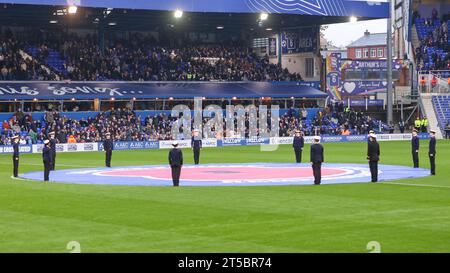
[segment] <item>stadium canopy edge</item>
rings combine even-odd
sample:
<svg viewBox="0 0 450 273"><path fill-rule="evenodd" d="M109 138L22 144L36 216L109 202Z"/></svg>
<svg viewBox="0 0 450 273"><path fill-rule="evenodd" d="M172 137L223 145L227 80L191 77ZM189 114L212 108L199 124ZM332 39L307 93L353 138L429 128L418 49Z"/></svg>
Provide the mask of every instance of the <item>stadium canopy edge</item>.
<svg viewBox="0 0 450 273"><path fill-rule="evenodd" d="M43 5L61 6L74 5L82 7L103 8L131 9L152 10L171 11L179 9L188 12L201 12L246 13L268 13L293 14L319 16L347 17L352 16L368 18L387 18L389 15L389 5L386 0L364 1L366 0L268 0L264 1L256 0L216 0L212 1L208 0L154 0L150 1L146 0L116 0L112 1L98 0L0 0L1 3L18 4Z"/></svg>

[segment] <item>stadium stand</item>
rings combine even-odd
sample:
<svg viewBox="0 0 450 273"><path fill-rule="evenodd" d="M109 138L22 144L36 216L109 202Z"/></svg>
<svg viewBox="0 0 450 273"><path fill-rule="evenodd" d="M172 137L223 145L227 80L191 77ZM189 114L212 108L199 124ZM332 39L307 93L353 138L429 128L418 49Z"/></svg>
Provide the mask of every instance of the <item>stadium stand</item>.
<svg viewBox="0 0 450 273"><path fill-rule="evenodd" d="M439 127L441 128L442 132L444 132L446 124L450 121L450 95L444 95L442 96L433 96L432 99L433 104L435 111L437 115Z"/></svg>
<svg viewBox="0 0 450 273"><path fill-rule="evenodd" d="M119 39L111 39L102 53L95 36L89 35L82 37L74 33L68 34L60 32L36 38L31 34L25 36L21 42L15 40L12 33L8 33L9 39L2 37L0 41L5 40L5 52L10 48L9 52L4 61L0 62L0 67L10 70L1 80L55 80L57 75L62 79L84 81L102 81L106 80L135 81L278 81L301 81L302 77L297 73L291 73L277 65L270 63L267 56L258 56L249 48L245 46L188 44L178 47L163 46L148 36L135 34L127 40ZM49 73L33 67L24 67L29 72L14 71L15 64L26 62L16 53L20 50L24 50L33 58L32 65L44 64L54 73Z"/></svg>
<svg viewBox="0 0 450 273"><path fill-rule="evenodd" d="M0 80L56 80L56 75L43 68L40 63L26 55L21 49L24 48L23 44L17 40L10 34L0 35Z"/></svg>
<svg viewBox="0 0 450 273"><path fill-rule="evenodd" d="M419 40L420 40L420 46L416 48L416 58L418 65L418 70L423 70L427 71L432 70L450 70L450 38L448 34L448 30L450 25L450 20L442 21L435 15L431 18L421 18L420 15L416 15L415 24ZM446 71L440 76L446 78L450 77L450 72Z"/></svg>

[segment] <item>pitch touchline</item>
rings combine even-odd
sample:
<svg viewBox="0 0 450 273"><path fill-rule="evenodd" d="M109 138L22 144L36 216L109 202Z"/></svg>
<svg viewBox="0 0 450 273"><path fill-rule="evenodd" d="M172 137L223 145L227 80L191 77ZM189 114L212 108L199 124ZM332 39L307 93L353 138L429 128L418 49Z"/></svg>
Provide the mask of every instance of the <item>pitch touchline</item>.
<svg viewBox="0 0 450 273"><path fill-rule="evenodd" d="M382 182L379 184L387 184L400 185L409 186L426 187L443 188L450 188L450 186L436 185L420 184L401 183L391 182Z"/></svg>

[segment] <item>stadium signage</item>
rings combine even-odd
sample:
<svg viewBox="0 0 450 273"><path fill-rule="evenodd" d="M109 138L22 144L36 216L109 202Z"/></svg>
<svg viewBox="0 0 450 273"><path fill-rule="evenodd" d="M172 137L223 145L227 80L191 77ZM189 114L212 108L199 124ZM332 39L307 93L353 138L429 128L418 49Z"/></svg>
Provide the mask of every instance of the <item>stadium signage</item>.
<svg viewBox="0 0 450 273"><path fill-rule="evenodd" d="M159 142L157 141L140 141L138 142L129 142L129 148L130 150L143 149L158 149L159 147Z"/></svg>
<svg viewBox="0 0 450 273"><path fill-rule="evenodd" d="M249 139L239 138L225 138L220 140L212 139L202 139L202 147L240 146L255 145L279 145L292 144L293 140L293 137L273 137L269 138L253 138ZM158 149L168 149L172 148L173 140L164 140L162 141L121 142L114 142L114 149L116 150ZM95 151L99 151L103 150L103 143L86 143L64 144L57 144L58 152L74 152ZM367 135L352 135L348 136L322 136L322 142L363 142L367 141ZM412 138L411 134L379 134L377 138L380 141L396 141L409 140ZM34 144L32 145L20 145L20 153L42 153L43 144ZM191 140L178 140L179 148L191 148ZM11 154L13 150L12 146L8 145L9 146L0 146L0 154ZM305 143L309 144L313 142L313 136L304 136ZM420 139L424 140L429 138L429 133L422 133L418 135Z"/></svg>
<svg viewBox="0 0 450 273"><path fill-rule="evenodd" d="M68 143L66 144L57 144L56 146L57 152L79 152L98 151L99 147L98 143ZM41 153L43 149L44 145L42 144L33 144L30 148L32 151L32 153Z"/></svg>
<svg viewBox="0 0 450 273"><path fill-rule="evenodd" d="M48 88L54 95L63 96L69 94L75 94L79 93L84 94L106 94L113 97L116 96L123 96L123 95L119 89L120 88L99 87L83 86L73 87L75 88L67 87L62 87L58 88L53 86L49 86Z"/></svg>
<svg viewBox="0 0 450 273"><path fill-rule="evenodd" d="M246 139L240 138L223 138L220 143L221 145L219 146L245 146L247 143Z"/></svg>
<svg viewBox="0 0 450 273"><path fill-rule="evenodd" d="M202 142L202 147L216 147L218 146L218 142L217 139L203 139Z"/></svg>
<svg viewBox="0 0 450 273"><path fill-rule="evenodd" d="M252 138L246 139L246 145L255 145L266 144L270 144L270 139L268 138L261 138L255 137L257 138Z"/></svg>
<svg viewBox="0 0 450 273"><path fill-rule="evenodd" d="M128 99L138 98L141 99L164 98L186 98L199 97L218 98L231 97L259 98L263 96L280 97L286 98L300 95L309 98L325 98L327 95L317 89L317 83L309 82L298 84L294 82L286 83L282 85L269 82L88 82L38 82L0 81L0 99L7 100L58 99L65 100L74 98L77 99L109 99L113 98Z"/></svg>
<svg viewBox="0 0 450 273"><path fill-rule="evenodd" d="M0 154L12 154L13 152L13 146L8 145L6 146L0 146ZM32 151L32 146L30 145L20 145L19 148L19 152L22 153L31 153Z"/></svg>
<svg viewBox="0 0 450 273"><path fill-rule="evenodd" d="M172 144L174 143L174 140L162 140L164 141L159 141L159 148L162 149L168 149L173 148ZM191 140L177 140L178 144L178 148L190 148L191 146Z"/></svg>
<svg viewBox="0 0 450 273"><path fill-rule="evenodd" d="M35 88L32 88L28 86L21 86L17 88L12 87L12 86L7 85L5 86L0 86L0 95L22 95L35 96L39 94L39 90L38 92Z"/></svg>

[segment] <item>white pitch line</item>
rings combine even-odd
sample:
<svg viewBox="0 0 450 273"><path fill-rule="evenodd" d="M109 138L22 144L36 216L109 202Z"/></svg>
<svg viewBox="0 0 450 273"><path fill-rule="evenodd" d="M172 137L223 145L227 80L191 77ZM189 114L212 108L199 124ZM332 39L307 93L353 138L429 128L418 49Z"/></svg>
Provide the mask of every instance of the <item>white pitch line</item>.
<svg viewBox="0 0 450 273"><path fill-rule="evenodd" d="M422 187L426 187L443 188L450 188L450 186L438 185L419 184L404 183L390 182L381 182L381 184L389 184L398 185L411 186Z"/></svg>
<svg viewBox="0 0 450 273"><path fill-rule="evenodd" d="M10 178L14 180L27 181L34 181L36 180L26 179L24 178L11 176Z"/></svg>
<svg viewBox="0 0 450 273"><path fill-rule="evenodd" d="M91 167L93 166L79 165L61 164L56 164L56 166L69 167L89 168ZM43 166L43 164L31 163L21 163L21 166ZM0 164L7 165L13 165L10 163L4 162L0 162Z"/></svg>

